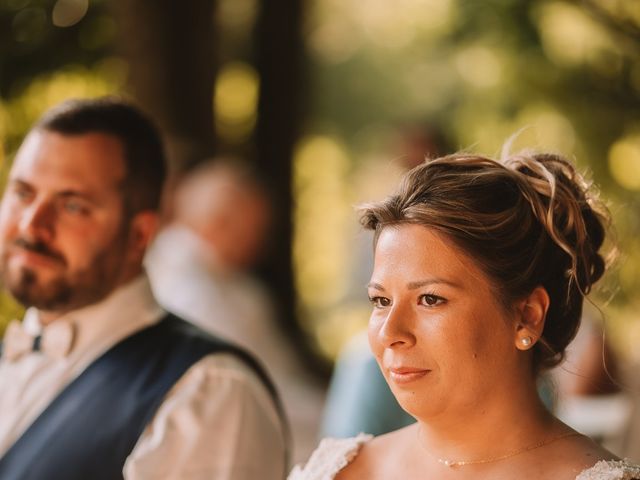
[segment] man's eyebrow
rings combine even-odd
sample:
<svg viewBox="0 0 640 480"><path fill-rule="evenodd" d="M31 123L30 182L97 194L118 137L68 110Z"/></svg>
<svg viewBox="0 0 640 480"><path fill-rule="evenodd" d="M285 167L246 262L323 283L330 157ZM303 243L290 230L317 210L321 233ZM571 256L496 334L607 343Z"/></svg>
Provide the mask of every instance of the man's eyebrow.
<svg viewBox="0 0 640 480"><path fill-rule="evenodd" d="M33 188L31 184L30 183L19 178L9 178L8 183L11 184L16 184L20 186L29 188Z"/></svg>
<svg viewBox="0 0 640 480"><path fill-rule="evenodd" d="M66 198L71 197L79 197L91 201L95 201L95 196L93 191L74 188L69 188L55 193L55 196L60 197ZM34 185L18 177L16 178L10 178L7 183L14 184L31 189L35 189Z"/></svg>
<svg viewBox="0 0 640 480"><path fill-rule="evenodd" d="M58 192L57 195L63 197L81 197L92 198L93 196L91 192L82 190L72 189L69 189Z"/></svg>
<svg viewBox="0 0 640 480"><path fill-rule="evenodd" d="M92 192L83 190L73 189L69 189L58 192L56 195L58 198L67 199L74 199L74 198L83 200L93 204L97 204L99 203L98 199Z"/></svg>
<svg viewBox="0 0 640 480"><path fill-rule="evenodd" d="M370 288L381 291L385 291L385 290L383 286L379 284L374 282L371 282L367 284L367 287Z"/></svg>

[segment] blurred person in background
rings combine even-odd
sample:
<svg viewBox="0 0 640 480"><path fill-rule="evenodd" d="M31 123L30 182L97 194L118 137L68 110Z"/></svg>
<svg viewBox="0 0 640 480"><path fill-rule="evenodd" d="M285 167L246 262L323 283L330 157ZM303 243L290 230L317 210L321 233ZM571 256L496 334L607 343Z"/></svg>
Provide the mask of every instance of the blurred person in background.
<svg viewBox="0 0 640 480"><path fill-rule="evenodd" d="M630 382L633 388L632 408L630 418L623 436L622 449L622 453L625 457L630 459L635 462L640 463L640 376L638 373L640 365L636 364L634 369L630 372L632 381Z"/></svg>
<svg viewBox="0 0 640 480"><path fill-rule="evenodd" d="M556 415L563 421L582 433L586 434L618 455L624 455L624 435L631 415L632 399L627 389L621 389L619 384L621 364L610 344L603 328L596 320L596 309L585 308L580 328L567 350L563 363L548 373L548 378L551 383L552 402Z"/></svg>
<svg viewBox="0 0 640 480"><path fill-rule="evenodd" d="M269 323L273 317L272 306L262 285L249 272L263 250L270 222L271 211L267 195L246 170L233 164L231 160L208 161L197 166L178 183L172 196L170 223L162 229L150 248L145 261L153 289L162 305L185 317L202 328L255 349L261 342L264 332L270 332Z"/></svg>
<svg viewBox="0 0 640 480"><path fill-rule="evenodd" d="M27 309L23 322L12 321L5 334L0 361L0 478L16 480L67 479L216 479L220 480L281 479L286 468L284 420L271 382L251 355L164 311L155 300L142 265L143 256L157 228L160 197L165 174L165 159L161 141L152 123L135 107L117 98L68 101L46 113L26 137L16 156L0 206L0 262L3 284Z"/></svg>
<svg viewBox="0 0 640 480"><path fill-rule="evenodd" d="M282 395L291 424L294 447L294 459L304 458L312 449L316 441L323 396L311 377L302 369L296 353L276 321L273 304L265 287L250 271L265 250L272 212L268 194L248 167L236 159L218 158L202 162L177 181L170 206L171 220L161 231L149 251L145 263L151 279L152 288L163 306L215 335L238 344L252 353L264 364Z"/></svg>

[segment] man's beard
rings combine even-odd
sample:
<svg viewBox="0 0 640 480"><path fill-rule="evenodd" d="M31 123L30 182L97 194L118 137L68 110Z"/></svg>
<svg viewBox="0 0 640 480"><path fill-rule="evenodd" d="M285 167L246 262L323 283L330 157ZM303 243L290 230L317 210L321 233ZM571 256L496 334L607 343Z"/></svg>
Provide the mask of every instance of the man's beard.
<svg viewBox="0 0 640 480"><path fill-rule="evenodd" d="M4 285L19 302L26 307L33 307L45 311L68 311L92 304L107 296L114 288L123 266L128 235L128 231L121 231L112 242L95 254L86 268L73 272L63 271L45 282L41 277L36 269L24 267L17 271L11 271L8 265L8 259L6 253L2 261L2 274ZM49 250L47 246L39 243L31 243L22 239L18 239L13 243L21 248L45 255L58 261L62 267L67 265L66 259L61 254Z"/></svg>
<svg viewBox="0 0 640 480"><path fill-rule="evenodd" d="M70 284L68 280L60 276L53 279L44 285L40 284L38 280L38 274L33 269L23 268L14 275L5 271L4 276L5 287L9 290L16 300L26 307L35 307L40 310L49 311L54 311L59 309L64 305L69 304L72 297L72 292Z"/></svg>

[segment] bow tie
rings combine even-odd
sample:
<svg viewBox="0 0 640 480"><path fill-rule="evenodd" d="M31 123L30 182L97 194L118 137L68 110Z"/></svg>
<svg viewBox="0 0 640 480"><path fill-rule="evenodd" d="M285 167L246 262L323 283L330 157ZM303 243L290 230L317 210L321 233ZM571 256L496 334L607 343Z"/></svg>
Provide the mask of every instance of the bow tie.
<svg viewBox="0 0 640 480"><path fill-rule="evenodd" d="M2 352L2 356L10 361L14 361L23 355L31 352L38 351L43 353L49 357L56 359L61 359L67 356L72 348L75 335L74 325L68 321L62 320L54 321L43 330L42 334L35 336L24 330L22 324L16 320L12 320L6 330L3 341Z"/></svg>

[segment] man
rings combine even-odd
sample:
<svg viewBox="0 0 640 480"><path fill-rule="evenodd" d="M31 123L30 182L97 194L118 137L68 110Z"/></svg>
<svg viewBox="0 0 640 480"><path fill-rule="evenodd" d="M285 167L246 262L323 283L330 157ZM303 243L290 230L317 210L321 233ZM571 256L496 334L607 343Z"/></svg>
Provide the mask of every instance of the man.
<svg viewBox="0 0 640 480"><path fill-rule="evenodd" d="M290 343L275 320L273 305L263 284L250 273L266 242L270 219L270 205L268 197L255 176L237 160L218 158L203 162L183 177L176 186L172 206L173 217L171 223L160 232L147 254L145 263L154 293L161 305L214 335L230 340L252 353L265 364L280 392L290 420L294 449L291 457L295 463L306 460L317 443L318 420L322 412L323 392L303 367Z"/></svg>
<svg viewBox="0 0 640 480"><path fill-rule="evenodd" d="M153 290L161 305L215 335L232 341L256 354L270 370L279 369L283 360L288 364L294 363L283 351L287 346L281 342L272 347L272 342L278 340L278 329L272 314L272 306L262 284L248 272L263 248L269 223L269 204L266 196L246 172L225 160L216 160L203 163L185 176L176 187L172 208L173 214L172 222L161 231L147 253L145 263Z"/></svg>
<svg viewBox="0 0 640 480"><path fill-rule="evenodd" d="M0 207L0 263L4 285L27 309L22 325L11 323L5 336L0 366L0 478L23 479L256 479L281 479L285 471L283 426L269 381L248 354L205 334L161 309L154 300L141 261L156 229L160 196L165 174L163 147L154 128L143 115L127 103L114 99L69 101L47 113L27 136L16 156Z"/></svg>

